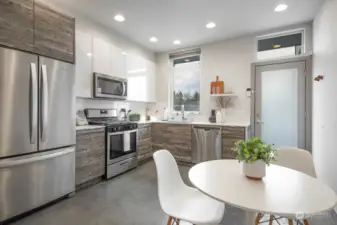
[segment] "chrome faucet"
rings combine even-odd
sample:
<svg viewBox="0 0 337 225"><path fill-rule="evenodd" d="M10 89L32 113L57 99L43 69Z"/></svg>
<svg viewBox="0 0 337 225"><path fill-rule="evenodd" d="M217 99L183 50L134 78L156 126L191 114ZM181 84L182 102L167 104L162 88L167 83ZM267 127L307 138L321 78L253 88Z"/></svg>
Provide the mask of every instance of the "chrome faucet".
<svg viewBox="0 0 337 225"><path fill-rule="evenodd" d="M187 120L187 118L185 116L184 105L181 105L181 110L182 120Z"/></svg>

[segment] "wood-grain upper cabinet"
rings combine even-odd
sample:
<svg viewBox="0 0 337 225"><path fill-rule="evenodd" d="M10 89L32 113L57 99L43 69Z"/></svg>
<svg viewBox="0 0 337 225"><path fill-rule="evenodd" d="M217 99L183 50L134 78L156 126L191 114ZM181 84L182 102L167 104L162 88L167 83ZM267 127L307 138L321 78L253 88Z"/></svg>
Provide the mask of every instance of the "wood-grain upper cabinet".
<svg viewBox="0 0 337 225"><path fill-rule="evenodd" d="M75 19L73 18L58 12L39 2L40 1L35 1L34 10L35 14L34 27L35 36L34 41L34 51L38 54L67 62L74 63L74 50L75 28Z"/></svg>
<svg viewBox="0 0 337 225"><path fill-rule="evenodd" d="M34 30L33 32L34 25L33 0L0 0L0 45L6 46L27 51L34 51Z"/></svg>

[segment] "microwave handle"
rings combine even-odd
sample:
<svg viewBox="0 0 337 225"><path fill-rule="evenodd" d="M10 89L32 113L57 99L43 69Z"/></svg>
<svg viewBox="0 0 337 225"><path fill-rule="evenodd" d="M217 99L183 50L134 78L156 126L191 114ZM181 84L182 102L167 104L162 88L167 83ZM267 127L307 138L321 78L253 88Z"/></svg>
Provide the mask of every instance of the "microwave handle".
<svg viewBox="0 0 337 225"><path fill-rule="evenodd" d="M123 91L122 96L125 96L126 91L126 87L125 82L122 82L123 87Z"/></svg>

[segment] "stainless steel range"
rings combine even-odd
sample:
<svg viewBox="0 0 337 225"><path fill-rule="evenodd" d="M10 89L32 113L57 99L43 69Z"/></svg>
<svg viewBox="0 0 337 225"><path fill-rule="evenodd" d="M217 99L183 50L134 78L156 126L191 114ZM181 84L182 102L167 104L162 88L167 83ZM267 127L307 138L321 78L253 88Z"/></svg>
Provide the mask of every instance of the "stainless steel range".
<svg viewBox="0 0 337 225"><path fill-rule="evenodd" d="M96 125L103 125L107 128L105 128L106 144L105 142L106 150L106 171L105 175L106 179L116 176L124 172L137 167L138 162L137 157L137 132L138 124L136 123L125 121L119 121L117 118L117 109L87 109L85 110L87 118L89 124Z"/></svg>

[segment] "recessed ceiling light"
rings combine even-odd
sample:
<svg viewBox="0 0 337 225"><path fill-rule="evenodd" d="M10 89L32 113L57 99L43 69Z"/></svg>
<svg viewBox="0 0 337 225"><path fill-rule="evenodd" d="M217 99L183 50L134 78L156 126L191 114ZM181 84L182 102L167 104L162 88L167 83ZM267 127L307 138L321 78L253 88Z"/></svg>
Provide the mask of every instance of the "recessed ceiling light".
<svg viewBox="0 0 337 225"><path fill-rule="evenodd" d="M127 53L126 52L122 52L123 55L127 55Z"/></svg>
<svg viewBox="0 0 337 225"><path fill-rule="evenodd" d="M114 18L116 21L121 22L125 21L125 19L123 15L119 14L117 14Z"/></svg>
<svg viewBox="0 0 337 225"><path fill-rule="evenodd" d="M288 7L288 5L284 4L279 4L275 9L276 13L277 12L285 11Z"/></svg>
<svg viewBox="0 0 337 225"><path fill-rule="evenodd" d="M152 42L157 42L158 40L159 39L155 37L151 37L150 40Z"/></svg>
<svg viewBox="0 0 337 225"><path fill-rule="evenodd" d="M217 26L216 25L214 22L211 22L207 24L206 27L207 28L211 29Z"/></svg>
<svg viewBox="0 0 337 225"><path fill-rule="evenodd" d="M89 52L85 54L90 57L93 55L91 54L93 53Z"/></svg>
<svg viewBox="0 0 337 225"><path fill-rule="evenodd" d="M181 44L181 41L180 40L176 40L173 42L176 46L177 45Z"/></svg>

